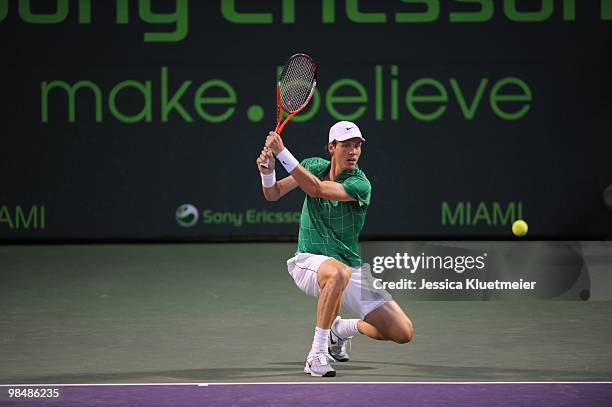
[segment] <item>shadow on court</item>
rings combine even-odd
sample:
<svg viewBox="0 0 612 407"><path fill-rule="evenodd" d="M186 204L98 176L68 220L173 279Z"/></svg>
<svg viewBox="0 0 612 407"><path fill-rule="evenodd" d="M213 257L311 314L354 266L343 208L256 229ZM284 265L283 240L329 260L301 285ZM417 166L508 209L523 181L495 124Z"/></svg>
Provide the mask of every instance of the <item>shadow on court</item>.
<svg viewBox="0 0 612 407"><path fill-rule="evenodd" d="M147 372L105 373L89 373L70 375L54 375L31 377L24 378L23 381L27 383L63 383L67 384L74 383L139 383L167 381L181 383L207 383L231 381L239 381L243 379L252 379L256 378L265 381L266 378L274 378L276 382L283 378L298 379L304 379L308 377L301 370L304 364L303 362L289 362L287 363L273 363L274 367L245 367L217 368ZM361 366L345 366L342 371L353 372L375 370L375 367Z"/></svg>
<svg viewBox="0 0 612 407"><path fill-rule="evenodd" d="M281 362L267 363L273 367L246 367L214 368L141 372L68 374L26 377L21 380L25 383L136 383L159 382L194 383L240 382L242 380L249 381L256 379L263 381L307 381L316 379L301 373L304 363L300 361L293 362ZM411 381L415 380L440 381L460 381L470 376L470 381L512 381L523 376L545 381L561 381L571 377L580 377L584 373L576 370L572 372L540 369L504 369L488 367L462 366L441 366L386 362L364 361L357 361L346 364L336 364L339 376L335 379L326 378L315 380L331 381L341 379L350 379L354 381L368 381L375 380L382 367L396 366L406 374L394 374L384 373L384 377L390 381ZM597 376L590 377L589 381L606 381L612 377L612 372L602 372Z"/></svg>

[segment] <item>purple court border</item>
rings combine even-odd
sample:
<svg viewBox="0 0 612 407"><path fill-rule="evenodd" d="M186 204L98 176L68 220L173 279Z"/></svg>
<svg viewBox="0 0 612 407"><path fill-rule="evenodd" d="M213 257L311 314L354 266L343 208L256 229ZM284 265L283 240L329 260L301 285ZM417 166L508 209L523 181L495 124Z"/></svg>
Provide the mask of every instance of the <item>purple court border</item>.
<svg viewBox="0 0 612 407"><path fill-rule="evenodd" d="M206 384L188 383L172 384L54 385L1 385L0 390L5 394L10 387L61 387L63 394L62 400L0 401L0 406L8 405L23 406L33 405L40 406L280 406L306 407L331 405L335 407L382 406L470 406L474 407L497 406L612 406L612 382L457 382L365 383L341 383L302 382L298 383L228 383Z"/></svg>

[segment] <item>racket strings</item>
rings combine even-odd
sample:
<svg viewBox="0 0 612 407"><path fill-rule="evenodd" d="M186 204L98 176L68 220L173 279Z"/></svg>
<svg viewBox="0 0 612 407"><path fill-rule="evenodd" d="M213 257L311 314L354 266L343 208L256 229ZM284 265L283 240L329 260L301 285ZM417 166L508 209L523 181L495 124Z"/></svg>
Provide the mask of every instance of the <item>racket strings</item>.
<svg viewBox="0 0 612 407"><path fill-rule="evenodd" d="M298 56L293 58L288 62L283 71L280 82L281 102L284 110L291 113L297 110L308 101L315 79L315 69L311 61L306 57L302 56Z"/></svg>

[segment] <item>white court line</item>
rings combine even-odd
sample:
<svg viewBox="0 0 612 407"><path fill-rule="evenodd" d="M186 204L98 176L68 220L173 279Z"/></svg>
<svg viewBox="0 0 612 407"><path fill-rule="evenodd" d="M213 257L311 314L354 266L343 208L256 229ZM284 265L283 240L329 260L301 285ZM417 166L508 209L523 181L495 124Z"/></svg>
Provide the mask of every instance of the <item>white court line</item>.
<svg viewBox="0 0 612 407"><path fill-rule="evenodd" d="M383 382L368 381L360 382L344 382L340 381L336 382L331 381L317 382L310 381L306 382L281 382L241 383L235 382L199 384L201 385L210 386L214 386L218 385L222 386L231 385L249 385L253 384L260 385L303 385L324 384L328 385L333 384L352 384L350 385L359 384L367 384L386 385L400 384L417 385L421 384L434 385L453 385L457 384L466 385L497 384L571 384L612 384L612 381L584 381L580 382L572 381L550 381L528 382L524 381L518 382L496 382L492 381L478 382L473 381L467 382L453 382L445 381L443 382L427 381Z"/></svg>
<svg viewBox="0 0 612 407"><path fill-rule="evenodd" d="M471 381L465 382L453 381L420 381L388 382L364 381L360 382L324 381L326 382L312 381L306 382L249 382L185 383L116 383L62 384L0 384L0 387L62 387L107 386L221 386L244 385L319 385L323 384L328 385L337 385L374 384L378 385L383 384L391 385L395 384L428 385L471 385L504 384L510 385L519 384L612 384L612 381L508 381L504 382L494 381Z"/></svg>

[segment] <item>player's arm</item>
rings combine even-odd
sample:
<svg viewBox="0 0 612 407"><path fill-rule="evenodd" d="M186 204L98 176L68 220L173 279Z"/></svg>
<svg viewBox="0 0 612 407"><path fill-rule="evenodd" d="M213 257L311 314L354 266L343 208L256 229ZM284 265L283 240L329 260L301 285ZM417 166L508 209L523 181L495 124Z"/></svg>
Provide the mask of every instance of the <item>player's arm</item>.
<svg viewBox="0 0 612 407"><path fill-rule="evenodd" d="M339 183L330 181L322 181L317 177L297 162L293 156L285 148L281 138L276 132L270 132L266 141L266 146L275 155L287 153L290 157L286 161L280 161L286 169L290 170L290 176L296 184L292 187L298 186L309 196L322 198L339 201L356 201L353 197L347 193L343 186ZM282 154L280 159L283 159Z"/></svg>
<svg viewBox="0 0 612 407"><path fill-rule="evenodd" d="M275 178L275 159L271 151L265 146L256 162L262 178L262 188L264 196L267 201L276 201L297 187L298 185L292 176L290 175L278 181ZM268 160L268 164L267 168L262 167L261 165L264 161Z"/></svg>
<svg viewBox="0 0 612 407"><path fill-rule="evenodd" d="M286 194L294 189L298 186L293 177L290 175L276 182L274 186L267 188L262 186L264 196L267 201L277 201Z"/></svg>
<svg viewBox="0 0 612 407"><path fill-rule="evenodd" d="M353 197L347 193L343 186L339 183L331 181L322 181L317 177L301 165L299 163L291 173L291 176L304 192L310 196L328 199L338 201L356 201Z"/></svg>

